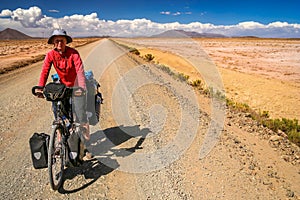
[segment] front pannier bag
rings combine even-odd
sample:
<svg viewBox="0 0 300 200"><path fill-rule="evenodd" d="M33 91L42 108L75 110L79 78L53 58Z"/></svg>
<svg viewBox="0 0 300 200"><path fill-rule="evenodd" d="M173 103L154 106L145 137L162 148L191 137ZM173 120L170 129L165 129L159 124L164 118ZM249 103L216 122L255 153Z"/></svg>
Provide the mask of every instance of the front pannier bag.
<svg viewBox="0 0 300 200"><path fill-rule="evenodd" d="M34 168L37 169L45 168L47 167L48 159L48 152L49 140L50 136L44 133L34 133L32 137L31 137L29 141L31 153L31 156Z"/></svg>

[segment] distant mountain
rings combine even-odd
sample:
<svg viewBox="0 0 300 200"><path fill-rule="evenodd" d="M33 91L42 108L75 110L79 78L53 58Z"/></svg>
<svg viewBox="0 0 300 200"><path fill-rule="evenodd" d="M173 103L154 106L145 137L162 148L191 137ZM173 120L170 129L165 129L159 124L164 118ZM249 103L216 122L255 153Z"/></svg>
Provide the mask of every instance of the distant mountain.
<svg viewBox="0 0 300 200"><path fill-rule="evenodd" d="M21 32L14 29L6 28L8 29L6 29L2 31L0 31L0 40L18 40L31 39L33 38Z"/></svg>
<svg viewBox="0 0 300 200"><path fill-rule="evenodd" d="M169 30L162 33L156 35L150 36L153 37L171 38L183 38L187 37L192 38L225 38L226 36L221 34L209 33L200 33L191 31L177 30Z"/></svg>

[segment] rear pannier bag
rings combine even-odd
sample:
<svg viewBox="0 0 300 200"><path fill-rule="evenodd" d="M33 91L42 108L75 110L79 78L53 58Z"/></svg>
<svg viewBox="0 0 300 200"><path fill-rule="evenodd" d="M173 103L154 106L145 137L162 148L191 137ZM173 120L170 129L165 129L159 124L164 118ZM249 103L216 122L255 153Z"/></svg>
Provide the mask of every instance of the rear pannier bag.
<svg viewBox="0 0 300 200"><path fill-rule="evenodd" d="M101 94L98 90L100 86L100 85L94 77L93 72L90 70L85 72L86 81L87 93L87 114L89 122L89 124L94 126L95 125L99 122L100 108L100 104L101 104L103 99Z"/></svg>
<svg viewBox="0 0 300 200"><path fill-rule="evenodd" d="M32 137L31 137L29 141L31 153L31 156L34 168L37 169L45 168L47 167L48 159L48 152L49 140L50 136L44 133L34 133Z"/></svg>

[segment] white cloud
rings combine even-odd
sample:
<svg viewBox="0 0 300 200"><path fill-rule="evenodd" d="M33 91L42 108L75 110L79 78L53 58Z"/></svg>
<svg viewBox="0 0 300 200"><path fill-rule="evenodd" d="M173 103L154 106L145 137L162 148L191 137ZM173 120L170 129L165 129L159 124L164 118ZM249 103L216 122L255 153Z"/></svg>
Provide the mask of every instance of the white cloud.
<svg viewBox="0 0 300 200"><path fill-rule="evenodd" d="M65 16L61 18L54 18L43 15L41 9L37 7L31 7L28 9L23 9L19 8L15 10L10 10L6 9L1 11L0 16L0 26L1 30L9 27L17 29L32 36L41 36L42 31L46 36L50 35L54 28L65 28L69 34L74 37L79 36L109 35L114 36L148 36L160 33L167 30L176 29L182 29L188 31L195 31L200 33L204 32L209 33L217 33L229 36L244 36L273 37L300 37L300 24L290 24L287 22L274 22L267 24L262 24L258 22L252 21L241 22L235 25L216 25L209 23L194 22L187 24L182 24L178 22L166 23L158 23L144 18L131 20L119 20L115 21L98 19L97 13L93 13L86 15L75 14L70 16ZM190 14L188 13L172 13L168 11L164 11L160 14L167 15L171 15Z"/></svg>
<svg viewBox="0 0 300 200"><path fill-rule="evenodd" d="M169 11L163 11L159 13L165 15L170 15L172 13Z"/></svg>
<svg viewBox="0 0 300 200"><path fill-rule="evenodd" d="M193 13L191 12L178 12L180 11L174 12L167 11L163 11L161 12L160 13L160 14L165 15L171 15L176 16L184 14L186 15L190 15Z"/></svg>
<svg viewBox="0 0 300 200"><path fill-rule="evenodd" d="M176 12L171 15L178 16L176 15L181 15L181 12Z"/></svg>
<svg viewBox="0 0 300 200"><path fill-rule="evenodd" d="M54 9L50 10L48 10L49 12L58 13L59 13L59 11Z"/></svg>
<svg viewBox="0 0 300 200"><path fill-rule="evenodd" d="M242 29L253 29L262 28L265 26L262 24L257 22L251 21L247 21L249 22L242 22L237 25L237 27L238 27Z"/></svg>
<svg viewBox="0 0 300 200"><path fill-rule="evenodd" d="M34 7L30 7L28 10L19 8L13 11L12 12L11 17L14 21L18 21L25 27L38 27L40 26L36 23L44 17L42 14L42 13L41 9L35 6Z"/></svg>
<svg viewBox="0 0 300 200"><path fill-rule="evenodd" d="M9 17L13 14L12 13L10 10L6 9L4 10L2 10L0 14L0 17Z"/></svg>
<svg viewBox="0 0 300 200"><path fill-rule="evenodd" d="M300 29L300 24L290 24L286 22L274 22L267 25L268 28L285 28L289 27L291 28Z"/></svg>

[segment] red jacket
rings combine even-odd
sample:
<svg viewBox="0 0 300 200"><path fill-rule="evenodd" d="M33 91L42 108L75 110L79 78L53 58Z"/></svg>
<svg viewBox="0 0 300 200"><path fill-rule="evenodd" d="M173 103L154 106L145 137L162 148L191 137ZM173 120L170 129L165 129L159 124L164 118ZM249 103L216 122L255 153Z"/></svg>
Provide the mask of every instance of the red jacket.
<svg viewBox="0 0 300 200"><path fill-rule="evenodd" d="M54 49L48 52L46 55L42 69L39 82L39 86L43 86L44 87L47 81L52 64L60 78L61 83L65 84L68 87L78 86L84 88L82 89L86 89L84 69L82 61L78 52L78 51L70 47L66 46L66 50L62 54L58 52L58 51Z"/></svg>

